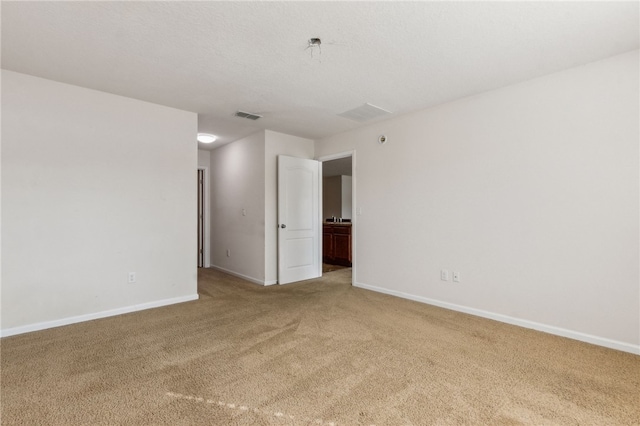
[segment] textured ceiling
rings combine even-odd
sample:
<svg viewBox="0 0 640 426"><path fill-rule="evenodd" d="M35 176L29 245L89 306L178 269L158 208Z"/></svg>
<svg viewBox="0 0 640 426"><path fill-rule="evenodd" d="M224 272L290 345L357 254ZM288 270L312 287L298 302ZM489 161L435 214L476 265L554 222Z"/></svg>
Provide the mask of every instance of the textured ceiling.
<svg viewBox="0 0 640 426"><path fill-rule="evenodd" d="M177 2L2 2L2 68L196 112L199 116L199 131L217 134L223 144L264 128L315 139L364 125L335 115L369 102L394 114L383 119L528 79L639 48L639 2ZM257 123L232 116L238 109L263 115ZM321 48L308 48L307 41L314 36L322 39Z"/></svg>

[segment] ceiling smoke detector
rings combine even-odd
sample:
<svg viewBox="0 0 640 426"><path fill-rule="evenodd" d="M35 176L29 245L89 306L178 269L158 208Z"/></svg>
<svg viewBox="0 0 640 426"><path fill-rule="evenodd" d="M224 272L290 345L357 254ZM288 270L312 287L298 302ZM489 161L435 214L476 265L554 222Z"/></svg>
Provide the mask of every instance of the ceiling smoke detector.
<svg viewBox="0 0 640 426"><path fill-rule="evenodd" d="M234 115L237 117L250 119L251 120L257 120L263 116L241 111L237 111Z"/></svg>

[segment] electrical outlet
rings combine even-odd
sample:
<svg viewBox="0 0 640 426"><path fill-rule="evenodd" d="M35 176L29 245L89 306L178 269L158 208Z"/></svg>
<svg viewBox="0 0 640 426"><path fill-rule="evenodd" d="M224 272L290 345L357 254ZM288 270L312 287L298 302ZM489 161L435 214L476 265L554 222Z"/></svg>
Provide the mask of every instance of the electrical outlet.
<svg viewBox="0 0 640 426"><path fill-rule="evenodd" d="M455 282L459 282L461 281L460 272L458 271L454 271L453 274L453 281Z"/></svg>
<svg viewBox="0 0 640 426"><path fill-rule="evenodd" d="M449 270L443 269L441 271L441 280L446 281L450 280L449 279Z"/></svg>
<svg viewBox="0 0 640 426"><path fill-rule="evenodd" d="M134 272L129 272L128 277L128 283L135 283L136 281L136 273Z"/></svg>
<svg viewBox="0 0 640 426"><path fill-rule="evenodd" d="M230 251L230 249L227 249L226 252L226 256L229 257L231 256Z"/></svg>

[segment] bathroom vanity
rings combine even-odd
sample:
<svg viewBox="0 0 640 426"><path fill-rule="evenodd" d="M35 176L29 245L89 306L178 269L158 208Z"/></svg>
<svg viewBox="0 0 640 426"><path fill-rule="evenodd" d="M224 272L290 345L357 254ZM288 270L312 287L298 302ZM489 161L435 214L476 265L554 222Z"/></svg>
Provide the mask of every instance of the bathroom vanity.
<svg viewBox="0 0 640 426"><path fill-rule="evenodd" d="M352 227L351 223L339 222L330 223L326 221L323 225L323 262L329 264L333 264L352 267L352 252L351 241Z"/></svg>

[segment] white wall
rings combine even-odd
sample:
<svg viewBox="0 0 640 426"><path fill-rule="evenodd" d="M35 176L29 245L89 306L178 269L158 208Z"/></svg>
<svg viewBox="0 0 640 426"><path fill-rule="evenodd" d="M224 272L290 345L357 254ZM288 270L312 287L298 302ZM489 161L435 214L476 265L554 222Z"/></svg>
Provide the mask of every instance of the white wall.
<svg viewBox="0 0 640 426"><path fill-rule="evenodd" d="M265 191L265 222L266 226L265 233L265 268L266 284L275 284L277 280L277 170L277 155L284 155L307 159L312 159L314 155L314 141L312 140L267 130L265 134L265 175L264 179Z"/></svg>
<svg viewBox="0 0 640 426"><path fill-rule="evenodd" d="M196 266L195 185L197 116L191 113L3 70L2 75L2 287L2 334L7 335L154 306L197 298ZM137 283L127 283L128 272L137 272Z"/></svg>
<svg viewBox="0 0 640 426"><path fill-rule="evenodd" d="M198 163L198 167L206 168L210 168L210 151L204 150L198 150L197 153Z"/></svg>
<svg viewBox="0 0 640 426"><path fill-rule="evenodd" d="M211 151L211 240L212 266L259 284L268 285L277 284L277 155L287 155L302 158L313 158L314 141L266 130L223 146ZM231 257L226 256L226 249L231 249ZM242 214L243 208L246 215Z"/></svg>
<svg viewBox="0 0 640 426"><path fill-rule="evenodd" d="M341 217L342 205L342 183L340 176L323 177L323 195L322 197L323 219L330 218L334 216L338 218Z"/></svg>
<svg viewBox="0 0 640 426"><path fill-rule="evenodd" d="M265 170L264 156L265 150L264 131L260 131L254 134L211 151L211 199L211 266L236 274L254 282L263 283L265 278L265 260L264 256L265 238L264 210L265 198L264 176ZM229 249L231 256L226 256Z"/></svg>
<svg viewBox="0 0 640 426"><path fill-rule="evenodd" d="M344 219L352 219L352 176L341 176L341 217Z"/></svg>
<svg viewBox="0 0 640 426"><path fill-rule="evenodd" d="M337 218L352 219L352 176L332 176L323 178L323 219L329 218L333 216Z"/></svg>
<svg viewBox="0 0 640 426"><path fill-rule="evenodd" d="M640 353L639 200L639 76L637 51L372 125L316 142L316 155L321 156L353 149L357 150L358 207L363 209L357 227L357 285L445 306L633 352ZM461 272L462 283L443 282L438 275L443 268ZM377 144L379 134L388 135L387 145Z"/></svg>

